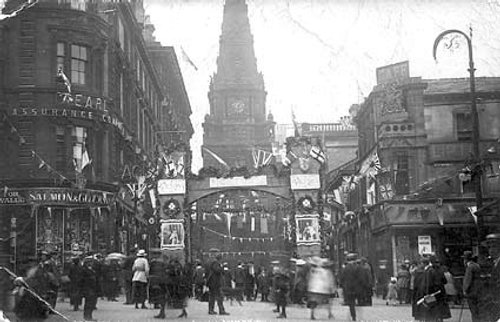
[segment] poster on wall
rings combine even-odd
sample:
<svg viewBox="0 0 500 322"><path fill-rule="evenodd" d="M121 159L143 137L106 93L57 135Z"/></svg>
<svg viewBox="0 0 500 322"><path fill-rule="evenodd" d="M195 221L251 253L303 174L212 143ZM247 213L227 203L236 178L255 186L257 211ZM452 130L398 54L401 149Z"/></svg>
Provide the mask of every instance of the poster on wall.
<svg viewBox="0 0 500 322"><path fill-rule="evenodd" d="M307 245L320 244L319 218L319 214L296 215L296 227L297 245L303 244Z"/></svg>
<svg viewBox="0 0 500 322"><path fill-rule="evenodd" d="M427 254L431 254L432 252L432 247L431 236L430 236L424 235L426 236L418 236L418 253L421 255Z"/></svg>
<svg viewBox="0 0 500 322"><path fill-rule="evenodd" d="M184 225L183 226L184 220L182 219L172 219L168 220L163 220L161 223L161 246L160 246L162 250L178 250L184 248L184 240L185 236Z"/></svg>

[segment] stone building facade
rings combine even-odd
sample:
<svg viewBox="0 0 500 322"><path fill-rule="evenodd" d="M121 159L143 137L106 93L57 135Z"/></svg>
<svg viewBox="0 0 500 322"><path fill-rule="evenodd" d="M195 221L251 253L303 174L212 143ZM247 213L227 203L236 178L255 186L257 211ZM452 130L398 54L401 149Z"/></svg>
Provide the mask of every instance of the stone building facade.
<svg viewBox="0 0 500 322"><path fill-rule="evenodd" d="M119 2L99 1L67 1L41 0L14 14L21 6L20 1L7 1L3 13L13 15L0 22L0 111L2 115L0 126L0 180L3 192L0 201L0 238L10 240L0 246L1 265L6 265L21 275L42 250L52 253L60 266L73 254L124 252L135 246L146 248L155 246L157 231L149 229L145 218L156 206L149 198L149 191L137 179L155 167L157 146L166 144L164 133L174 127L185 132L185 136L174 138L187 146L192 132L189 116L191 111L172 49L144 39L144 10L142 1ZM158 48L163 50L152 59L150 51Z"/></svg>
<svg viewBox="0 0 500 322"><path fill-rule="evenodd" d="M389 276L394 276L404 260L414 260L425 253L435 253L453 274L460 275L463 270L460 257L464 250L481 251L477 233L477 215L483 215L486 233L500 229L500 223L497 217L490 215L498 211L497 197L500 187L498 179L498 124L500 117L498 110L500 90L498 78L476 78L480 127L480 137L481 165L471 164L472 141L471 135L469 79L437 79L427 80L403 75L377 84L361 106L355 121L359 130L359 158L350 183L339 184L350 198L346 206L347 211L339 225L340 247L347 251L355 251L369 258L381 283ZM477 166L481 167L484 209L475 214L476 198L467 168Z"/></svg>

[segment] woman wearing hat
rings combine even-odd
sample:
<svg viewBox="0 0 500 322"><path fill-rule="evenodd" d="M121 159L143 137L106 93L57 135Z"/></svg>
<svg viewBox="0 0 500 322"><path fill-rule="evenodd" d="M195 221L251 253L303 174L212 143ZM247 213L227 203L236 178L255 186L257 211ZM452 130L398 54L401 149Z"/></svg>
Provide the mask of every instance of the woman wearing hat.
<svg viewBox="0 0 500 322"><path fill-rule="evenodd" d="M142 309L146 309L145 303L146 297L146 291L148 279L149 271L149 264L146 258L146 252L141 248L136 255L137 257L132 267L133 275L132 281L133 289L133 294L135 306L136 310L139 308L138 304L140 303Z"/></svg>

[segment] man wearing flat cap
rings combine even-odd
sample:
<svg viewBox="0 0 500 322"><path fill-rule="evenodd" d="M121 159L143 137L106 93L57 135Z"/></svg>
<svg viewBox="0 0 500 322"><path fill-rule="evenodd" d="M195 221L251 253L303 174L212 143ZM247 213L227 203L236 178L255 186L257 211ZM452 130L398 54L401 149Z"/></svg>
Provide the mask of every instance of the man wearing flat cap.
<svg viewBox="0 0 500 322"><path fill-rule="evenodd" d="M472 322L476 322L480 321L480 315L479 304L481 288L480 266L477 262L477 256L474 256L471 251L464 251L463 257L466 270L465 269L465 273L463 283L463 292L467 300L471 314Z"/></svg>
<svg viewBox="0 0 500 322"><path fill-rule="evenodd" d="M356 314L355 305L356 299L359 295L360 289L360 281L359 277L361 274L361 269L357 263L357 254L351 253L346 256L346 264L341 273L340 283L343 291L344 297L344 301L349 307L350 312L352 321L356 321Z"/></svg>
<svg viewBox="0 0 500 322"><path fill-rule="evenodd" d="M500 233L493 233L486 236L486 242L492 262L491 274L486 286L486 294L482 299L480 304L481 308L481 312L485 312L483 321L497 321L500 317Z"/></svg>

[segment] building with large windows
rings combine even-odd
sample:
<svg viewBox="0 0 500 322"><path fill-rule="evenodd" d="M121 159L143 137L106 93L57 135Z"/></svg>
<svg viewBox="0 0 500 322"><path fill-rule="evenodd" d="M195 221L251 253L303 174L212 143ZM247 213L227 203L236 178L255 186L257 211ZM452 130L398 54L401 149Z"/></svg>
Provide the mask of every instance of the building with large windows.
<svg viewBox="0 0 500 322"><path fill-rule="evenodd" d="M394 72L389 74L399 77L379 81L360 108L355 119L359 133L359 158L350 181L339 180L340 189L350 196L346 205L347 213L339 224L339 248L348 251L356 251L369 258L379 276L392 276L405 260L414 260L424 253L435 253L453 274L461 274L463 269L460 257L464 250L479 252L477 216L484 216L484 230L492 232L500 228L498 217L492 214L498 213L498 192L500 188L498 170L499 105L500 91L499 78L476 78L477 101L479 113L481 164L474 164L471 159L472 143L472 133L469 85L469 79L424 79ZM469 170L480 167L482 173L483 203L485 207L476 213L476 198ZM405 62L381 68L386 69L400 68Z"/></svg>
<svg viewBox="0 0 500 322"><path fill-rule="evenodd" d="M191 111L173 49L145 39L145 17L142 1L119 2L101 1L71 1L41 0L21 8L21 1L6 1L3 13L12 15L0 22L0 180L2 188L0 207L0 238L10 240L0 245L0 265L7 265L20 274L39 251L49 251L62 266L70 254L114 251L127 252L130 247L153 247L157 239L152 239L145 217L156 207L149 199L148 189L143 189L135 179L145 175L147 169L155 168L157 145L182 143L188 148L192 130L189 118ZM173 129L184 133L166 142L164 134ZM153 60L150 52L153 47L161 51Z"/></svg>

